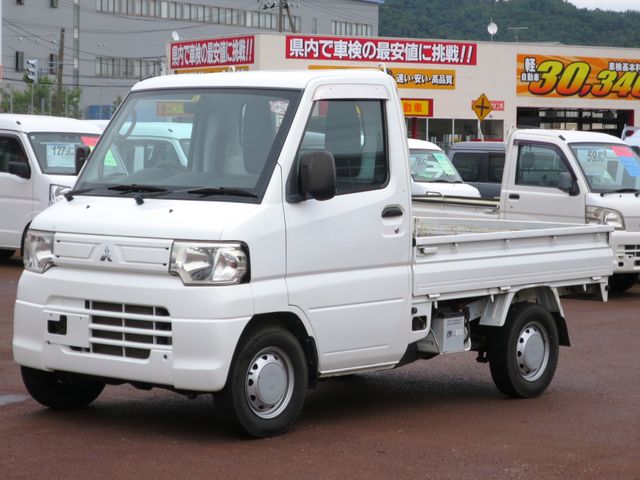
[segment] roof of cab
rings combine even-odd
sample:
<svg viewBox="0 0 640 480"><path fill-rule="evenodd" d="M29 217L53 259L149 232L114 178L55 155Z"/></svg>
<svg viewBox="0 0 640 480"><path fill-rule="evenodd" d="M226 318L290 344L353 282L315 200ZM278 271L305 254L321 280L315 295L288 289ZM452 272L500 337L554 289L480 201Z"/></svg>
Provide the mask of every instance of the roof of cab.
<svg viewBox="0 0 640 480"><path fill-rule="evenodd" d="M443 150L437 145L431 142L410 138L408 138L408 145L410 149L436 150L441 151Z"/></svg>
<svg viewBox="0 0 640 480"><path fill-rule="evenodd" d="M39 115L13 114L6 113L0 115L0 129L16 131L27 133L38 132L66 132L70 133L101 134L101 129L94 125L83 121L71 118Z"/></svg>
<svg viewBox="0 0 640 480"><path fill-rule="evenodd" d="M341 83L352 81L379 79L393 80L390 76L383 72L373 68L371 69L332 69L310 70L280 71L244 71L198 74L184 74L159 76L138 82L130 89L134 91L167 88L240 87L271 87L295 89L304 89L309 82L315 79L324 79L330 82L332 78Z"/></svg>
<svg viewBox="0 0 640 480"><path fill-rule="evenodd" d="M588 143L592 142L601 143L609 143L624 144L623 140L617 137L603 133L586 131L533 129L521 129L517 131L519 136L542 137L550 138L548 137L560 138L569 143Z"/></svg>
<svg viewBox="0 0 640 480"><path fill-rule="evenodd" d="M457 142L451 145L449 151L471 151L475 152L492 151L505 151L506 147L505 142L493 141L463 141L461 142Z"/></svg>

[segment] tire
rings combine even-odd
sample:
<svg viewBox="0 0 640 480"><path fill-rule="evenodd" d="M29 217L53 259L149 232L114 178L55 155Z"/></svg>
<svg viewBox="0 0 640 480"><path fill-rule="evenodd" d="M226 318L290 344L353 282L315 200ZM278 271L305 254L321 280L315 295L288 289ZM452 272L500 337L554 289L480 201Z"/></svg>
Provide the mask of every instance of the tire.
<svg viewBox="0 0 640 480"><path fill-rule="evenodd" d="M528 303L518 303L511 308L504 326L495 332L491 338L488 353L491 374L496 387L507 396L514 398L530 398L538 396L544 392L552 380L557 366L559 347L559 338L557 326L550 312L540 305Z"/></svg>
<svg viewBox="0 0 640 480"><path fill-rule="evenodd" d="M21 371L23 382L31 396L39 403L52 409L70 409L83 407L93 402L100 394L104 388L105 384L85 376L63 372L49 372L22 366Z"/></svg>
<svg viewBox="0 0 640 480"><path fill-rule="evenodd" d="M640 274L628 273L624 274L615 274L609 277L609 285L611 293L621 293L626 291L633 287L638 281Z"/></svg>
<svg viewBox="0 0 640 480"><path fill-rule="evenodd" d="M0 249L0 260L7 259L11 258L15 252L15 250L4 249Z"/></svg>
<svg viewBox="0 0 640 480"><path fill-rule="evenodd" d="M225 388L214 396L216 406L221 418L242 434L257 438L274 436L285 432L296 420L303 406L307 389L307 360L297 339L289 331L276 327L269 327L250 333L239 345L233 358Z"/></svg>

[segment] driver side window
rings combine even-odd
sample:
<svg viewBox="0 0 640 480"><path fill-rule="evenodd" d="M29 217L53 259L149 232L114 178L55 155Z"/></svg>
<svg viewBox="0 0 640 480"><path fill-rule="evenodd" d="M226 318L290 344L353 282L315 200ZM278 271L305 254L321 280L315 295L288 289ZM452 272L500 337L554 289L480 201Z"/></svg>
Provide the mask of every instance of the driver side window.
<svg viewBox="0 0 640 480"><path fill-rule="evenodd" d="M521 144L518 149L518 153L516 175L516 185L522 185L555 188L559 188L560 173L570 172L561 153L556 148L552 146L533 144Z"/></svg>
<svg viewBox="0 0 640 480"><path fill-rule="evenodd" d="M329 151L334 157L336 169L336 195L383 188L388 178L388 166L384 125L384 103L379 100L323 100L315 103L313 111L306 128L297 158L298 163L305 153L321 150Z"/></svg>

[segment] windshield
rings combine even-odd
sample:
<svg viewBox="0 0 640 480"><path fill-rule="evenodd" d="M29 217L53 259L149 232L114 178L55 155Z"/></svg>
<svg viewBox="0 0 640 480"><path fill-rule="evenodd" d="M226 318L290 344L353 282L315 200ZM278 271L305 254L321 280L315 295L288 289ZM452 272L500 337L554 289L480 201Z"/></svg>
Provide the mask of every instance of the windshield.
<svg viewBox="0 0 640 480"><path fill-rule="evenodd" d="M640 160L638 156L630 147L619 144L596 144L592 143L586 144L570 144L571 149L576 157L592 192L601 193L622 191L626 190L633 191L640 188Z"/></svg>
<svg viewBox="0 0 640 480"><path fill-rule="evenodd" d="M52 133L32 133L28 134L29 141L35 154L41 170L44 174L76 175L75 162L75 150L77 146L84 145L94 147L100 135L95 134L73 133L64 133L54 132Z"/></svg>
<svg viewBox="0 0 640 480"><path fill-rule="evenodd" d="M410 149L410 158L411 174L414 181L419 182L434 182L461 183L462 179L449 159L444 152L438 150Z"/></svg>
<svg viewBox="0 0 640 480"><path fill-rule="evenodd" d="M76 191L91 191L92 195L124 196L152 192L154 197L163 196L199 199L232 194L251 201L261 197L272 172L300 95L298 91L264 89L219 88L215 89L180 89L133 93L127 99L107 128L99 145L92 154L76 185Z"/></svg>

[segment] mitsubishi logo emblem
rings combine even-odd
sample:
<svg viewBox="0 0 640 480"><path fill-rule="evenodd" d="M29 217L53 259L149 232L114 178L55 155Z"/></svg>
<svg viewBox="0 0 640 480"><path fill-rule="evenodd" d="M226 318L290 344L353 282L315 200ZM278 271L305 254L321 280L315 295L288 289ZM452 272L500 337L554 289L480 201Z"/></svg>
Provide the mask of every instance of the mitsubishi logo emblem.
<svg viewBox="0 0 640 480"><path fill-rule="evenodd" d="M100 258L100 261L103 262L107 261L108 262L112 262L112 260L109 248L108 246L105 246L105 248L104 252Z"/></svg>

